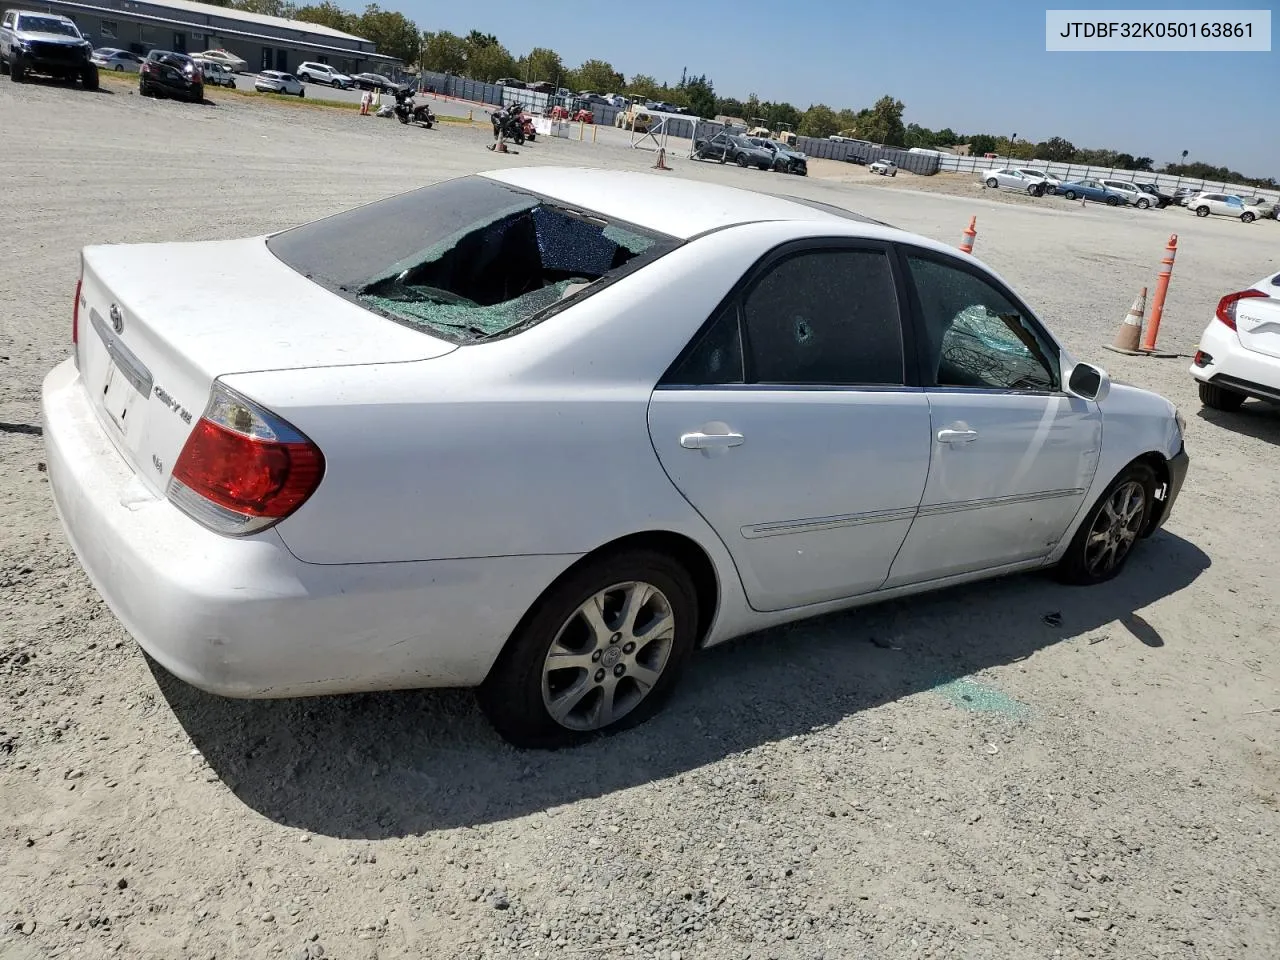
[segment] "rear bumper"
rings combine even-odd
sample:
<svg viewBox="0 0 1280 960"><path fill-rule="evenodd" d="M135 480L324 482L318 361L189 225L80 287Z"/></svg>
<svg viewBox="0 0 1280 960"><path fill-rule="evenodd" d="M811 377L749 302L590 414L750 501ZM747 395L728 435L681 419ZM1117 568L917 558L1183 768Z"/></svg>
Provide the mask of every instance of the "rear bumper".
<svg viewBox="0 0 1280 960"><path fill-rule="evenodd" d="M213 534L146 490L119 456L90 405L70 359L50 372L43 383L42 407L49 480L56 509L70 543L92 583L127 630L152 657L180 679L214 694L246 698L298 696L408 687L471 686L481 682L513 629L541 591L576 558L556 556L338 565L305 564L292 555L273 529L245 539Z"/></svg>
<svg viewBox="0 0 1280 960"><path fill-rule="evenodd" d="M1248 350L1242 345L1237 333L1216 320L1212 320L1199 340L1199 352L1211 359L1202 365L1193 361L1188 370L1196 380L1209 383L1259 399L1280 402L1280 358Z"/></svg>

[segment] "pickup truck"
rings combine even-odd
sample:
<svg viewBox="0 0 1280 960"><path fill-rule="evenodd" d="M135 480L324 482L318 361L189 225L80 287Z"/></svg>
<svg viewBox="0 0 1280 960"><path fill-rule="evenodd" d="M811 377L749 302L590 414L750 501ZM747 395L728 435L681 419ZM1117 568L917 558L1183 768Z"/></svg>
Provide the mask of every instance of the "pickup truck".
<svg viewBox="0 0 1280 960"><path fill-rule="evenodd" d="M84 39L74 22L67 17L42 12L7 9L0 18L0 73L7 71L13 82L22 82L30 72L65 80L80 80L85 90L96 90L99 85L98 67L91 60L93 52L92 44Z"/></svg>

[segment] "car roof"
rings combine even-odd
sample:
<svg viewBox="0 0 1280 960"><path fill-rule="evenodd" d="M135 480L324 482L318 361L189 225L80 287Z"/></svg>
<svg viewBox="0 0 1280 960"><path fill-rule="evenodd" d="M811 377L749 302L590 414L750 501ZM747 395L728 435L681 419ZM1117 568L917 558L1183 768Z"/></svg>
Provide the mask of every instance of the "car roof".
<svg viewBox="0 0 1280 960"><path fill-rule="evenodd" d="M5 8L3 12L7 13L11 12L20 16L27 15L63 21L70 23L75 23L70 17L54 13L43 11L25 9Z"/></svg>
<svg viewBox="0 0 1280 960"><path fill-rule="evenodd" d="M856 222L886 227L880 222L821 202L759 193L743 189L678 178L665 178L652 174L580 168L544 167L526 167L484 172L481 176L583 208L673 237L686 240L717 229L764 221L799 221L837 223Z"/></svg>

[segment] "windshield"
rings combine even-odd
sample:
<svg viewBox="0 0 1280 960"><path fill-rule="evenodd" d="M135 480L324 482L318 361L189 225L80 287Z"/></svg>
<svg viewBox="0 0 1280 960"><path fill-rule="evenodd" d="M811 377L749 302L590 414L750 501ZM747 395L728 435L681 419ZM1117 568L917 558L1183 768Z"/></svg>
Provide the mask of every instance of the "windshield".
<svg viewBox="0 0 1280 960"><path fill-rule="evenodd" d="M24 15L19 18L17 30L22 31L61 35L78 38L80 36L75 26L63 20L47 17Z"/></svg>
<svg viewBox="0 0 1280 960"><path fill-rule="evenodd" d="M672 250L679 243L672 238L623 224L476 175L428 186L276 234L268 240L268 248L286 264L338 295L395 321L460 343L470 342L524 328Z"/></svg>

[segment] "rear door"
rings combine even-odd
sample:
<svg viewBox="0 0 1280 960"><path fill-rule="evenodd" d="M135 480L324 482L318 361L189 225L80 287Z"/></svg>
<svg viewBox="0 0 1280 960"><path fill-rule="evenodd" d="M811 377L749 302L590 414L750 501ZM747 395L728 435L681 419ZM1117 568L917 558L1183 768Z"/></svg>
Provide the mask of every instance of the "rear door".
<svg viewBox="0 0 1280 960"><path fill-rule="evenodd" d="M886 586L899 586L1044 558L1061 539L1083 502L1098 464L1103 422L1097 404L1069 396L1061 389L1058 348L1014 295L974 264L943 254L904 246L903 251L920 351L921 379L926 385L932 428L930 468L918 515L897 558Z"/></svg>
<svg viewBox="0 0 1280 960"><path fill-rule="evenodd" d="M888 248L882 244L835 241L783 246L753 268L655 390L650 403L649 424L653 446L673 483L715 530L735 560L750 604L757 610L777 610L863 594L880 588L914 518L928 471L929 417L927 398L910 377L915 367L905 362L913 348L901 321L902 285Z"/></svg>

